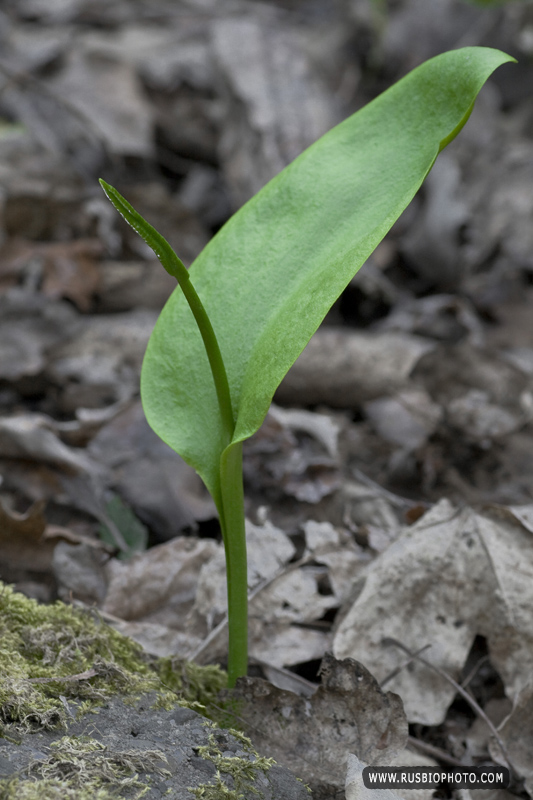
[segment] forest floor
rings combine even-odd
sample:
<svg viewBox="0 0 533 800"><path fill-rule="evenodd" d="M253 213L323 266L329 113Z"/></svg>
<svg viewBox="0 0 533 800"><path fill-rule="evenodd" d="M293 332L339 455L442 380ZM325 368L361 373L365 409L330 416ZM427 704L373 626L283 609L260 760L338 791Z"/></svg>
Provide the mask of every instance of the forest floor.
<svg viewBox="0 0 533 800"><path fill-rule="evenodd" d="M224 664L226 655L224 559L215 508L198 476L148 428L140 403L139 374L148 337L175 283L106 201L96 179L111 182L170 241L187 266L236 209L314 140L426 59L451 48L479 45L501 48L519 61L498 70L481 92L468 125L440 157L420 192L343 294L286 378L261 429L245 444L244 465L250 572L250 675L269 682L242 687L239 726L245 728L259 751L285 765L312 787L315 798L343 797L348 752L375 763L457 766L505 764L511 768L511 788L492 793L489 800L533 796L533 140L533 5L518 1L484 6L463 0L280 0L276 2L193 0L3 0L0 20L0 579L44 605L60 599L89 607L152 655ZM386 717L390 740L377 742L373 725ZM278 713L284 703L293 717L281 726Z"/></svg>

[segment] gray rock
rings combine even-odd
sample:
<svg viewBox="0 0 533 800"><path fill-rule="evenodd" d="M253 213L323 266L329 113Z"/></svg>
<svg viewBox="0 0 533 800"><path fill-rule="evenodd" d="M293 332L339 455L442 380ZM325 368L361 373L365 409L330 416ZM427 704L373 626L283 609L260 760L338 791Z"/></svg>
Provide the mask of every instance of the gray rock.
<svg viewBox="0 0 533 800"><path fill-rule="evenodd" d="M109 783L109 789L124 797L132 797L132 787L120 786L120 780L136 775L139 782L133 789L151 788L142 796L148 800L192 800L196 795L191 790L206 784L217 784L217 773L229 789L237 789L245 797L253 797L259 800L303 800L309 797L307 790L286 768L276 764L265 769L260 764L246 775L242 768L259 759L251 747L227 730L219 728L191 709L179 707L169 710L152 708L156 695L145 695L134 703L119 696L78 721L69 721L67 730L40 731L21 735L20 743L0 738L0 794L10 800L12 796L1 794L14 777L38 781L55 768L65 781L76 780L76 775L65 778L60 766L74 755L83 761L83 780L79 774L81 798L87 775L100 776L104 770L116 771L118 781ZM238 786L232 774L238 774L243 782ZM70 709L74 717L76 708L71 703ZM18 796L15 786L13 798Z"/></svg>

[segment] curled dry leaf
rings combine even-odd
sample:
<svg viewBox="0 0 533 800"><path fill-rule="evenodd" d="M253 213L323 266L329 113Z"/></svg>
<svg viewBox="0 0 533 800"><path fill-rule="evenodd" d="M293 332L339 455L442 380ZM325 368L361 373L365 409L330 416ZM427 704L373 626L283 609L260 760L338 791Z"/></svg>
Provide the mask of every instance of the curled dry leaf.
<svg viewBox="0 0 533 800"><path fill-rule="evenodd" d="M327 577L327 567L304 565L294 567L288 563L295 554L294 545L285 533L268 522L261 526L254 525L247 520L246 525L249 566L248 580L251 591L249 604L250 612L249 636L251 656L279 668L321 658L331 644L330 633L311 627L314 622L321 619L327 610L340 604L335 593L322 594L319 585L322 579ZM202 568L194 610L206 621L209 630L223 618L227 608L226 574L223 550L220 546L217 554ZM209 654L224 655L226 643L217 639L210 648Z"/></svg>
<svg viewBox="0 0 533 800"><path fill-rule="evenodd" d="M466 225L469 218L468 209L465 203L460 170L455 158L446 152L436 163L427 179L425 204L417 222L403 239L402 248L408 258L410 263L422 276L447 288L456 286L463 265L459 253L461 227Z"/></svg>
<svg viewBox="0 0 533 800"><path fill-rule="evenodd" d="M447 420L453 427L472 440L482 442L501 439L519 429L523 424L525 420L519 409L514 413L491 402L487 393L482 391L474 389L448 403L447 410Z"/></svg>
<svg viewBox="0 0 533 800"><path fill-rule="evenodd" d="M134 620L145 619L150 616L152 621L159 621L154 617L159 612L165 612L166 624L174 623L176 627L180 627L184 617L192 604L196 591L199 573L202 566L215 554L217 547L216 543L209 539L197 540L188 537L177 537L169 542L150 549L144 553L134 556L126 563L114 559L108 562L105 570L108 583L108 590L103 606L103 610L125 620Z"/></svg>
<svg viewBox="0 0 533 800"><path fill-rule="evenodd" d="M149 157L153 150L151 131L152 116L150 107L135 72L130 65L111 58L106 54L99 53L99 48L79 38L75 48L68 53L61 71L46 82L47 86L58 96L68 103L86 123L89 130L100 138L111 153L141 157Z"/></svg>
<svg viewBox="0 0 533 800"><path fill-rule="evenodd" d="M338 441L340 429L339 425L326 415L299 409L284 409L272 404L268 414L283 426L292 431L305 432L322 445L332 459L338 458Z"/></svg>
<svg viewBox="0 0 533 800"><path fill-rule="evenodd" d="M67 541L61 541L56 546L53 552L53 560L52 565L57 584L59 596L70 603L74 599L82 601L89 605L102 603L106 597L107 587L104 566L106 558L102 551L98 552L96 548L87 542L73 545ZM95 539L95 544L99 543Z"/></svg>
<svg viewBox="0 0 533 800"><path fill-rule="evenodd" d="M321 523L310 520L303 524L307 550L316 562L328 566L327 577L337 605L341 605L348 597L353 589L354 580L368 560L368 555L345 534L341 534L341 532L328 522Z"/></svg>
<svg viewBox="0 0 533 800"><path fill-rule="evenodd" d="M403 300L397 303L386 318L376 324L375 329L385 331L398 331L428 337L441 342L453 342L466 337L469 343L478 346L484 343L484 331L482 323L471 303L465 298L450 294L436 294L425 297Z"/></svg>
<svg viewBox="0 0 533 800"><path fill-rule="evenodd" d="M423 656L457 680L477 634L486 637L492 664L502 677L508 697L512 697L528 685L533 654L533 620L531 614L533 599L533 558L530 532L518 523L497 517L482 516L467 508L457 511L448 501L441 501L375 559L365 571L366 581L354 604L338 626L333 645L336 657L357 657L382 681L405 662L405 653L390 641L397 640L413 651L431 645ZM409 669L403 668L388 684L402 696L409 721L430 725L440 725L455 694L453 687L424 665L412 663Z"/></svg>
<svg viewBox="0 0 533 800"><path fill-rule="evenodd" d="M43 536L46 526L46 521L43 514L44 502L38 502L32 505L28 511L22 514L6 509L0 500L0 562L4 579L8 579L14 570L22 569L40 572L46 572L50 570L54 544L45 540Z"/></svg>
<svg viewBox="0 0 533 800"><path fill-rule="evenodd" d="M82 311L86 312L90 310L94 294L100 290L100 271L97 262L102 253L102 243L95 239L81 239L71 242L35 243L13 238L2 251L2 276L22 278L30 269L35 280L39 280L41 292L50 299L68 298ZM4 281L0 277L0 287Z"/></svg>
<svg viewBox="0 0 533 800"><path fill-rule="evenodd" d="M355 752L369 764L385 764L405 746L408 728L400 697L390 692L383 692L371 674L360 664L350 659L339 661L326 654L322 668L322 684L310 698L300 697L288 691L277 689L263 680L247 678L240 679L231 695L239 701L239 715L246 723L250 737L258 749L291 769L320 793L320 787L328 786L337 791L343 786L348 755Z"/></svg>
<svg viewBox="0 0 533 800"><path fill-rule="evenodd" d="M250 604L249 639L249 647L251 660L255 659L260 663L266 663L272 667L279 668L288 667L307 662L320 660L331 647L331 634L311 627L302 627L297 624L291 624L282 619L265 622L256 611L255 604L252 600ZM221 650L221 654L225 655L225 650ZM224 649L226 644L222 642Z"/></svg>
<svg viewBox="0 0 533 800"><path fill-rule="evenodd" d="M303 623L310 623L321 618L328 609L338 605L337 598L332 594L324 595L319 592L318 585L321 577L327 573L327 568L304 566L294 570L290 570L276 579L255 597L252 604L252 613L259 616L265 622L281 621ZM300 657L299 661L305 660Z"/></svg>
<svg viewBox="0 0 533 800"><path fill-rule="evenodd" d="M413 372L413 377L418 383L422 383L433 399L445 409L447 421L467 440L477 442L497 439L514 431L529 420L528 402L531 406L529 381L526 375L518 368L509 363L499 354L463 342L459 344L439 347L438 351L421 357Z"/></svg>
<svg viewBox="0 0 533 800"><path fill-rule="evenodd" d="M128 400L137 394L141 364L145 349L157 316L156 312L145 309L138 309L127 314L85 316L77 334L64 341L51 352L46 371L46 378L52 383L61 387L58 402L62 413L74 413L78 407L94 408L107 405L113 402Z"/></svg>
<svg viewBox="0 0 533 800"><path fill-rule="evenodd" d="M69 447L63 443L54 431L53 421L44 415L38 414L25 414L0 420L0 457L8 459L27 459L55 466L76 473L91 473L95 471L95 465L84 451Z"/></svg>
<svg viewBox="0 0 533 800"><path fill-rule="evenodd" d="M244 470L247 483L257 492L262 494L266 492L293 497L302 502L317 504L324 498L335 493L341 482L339 463L338 442L340 426L327 415L301 410L285 409L272 405L262 426L244 447Z"/></svg>
<svg viewBox="0 0 533 800"><path fill-rule="evenodd" d="M357 481L347 481L342 486L340 492L340 498L343 504L345 521L352 529L356 526L374 526L390 534L389 538L395 538L400 528L401 511L406 511L410 504L386 491L378 485L371 482L365 483Z"/></svg>

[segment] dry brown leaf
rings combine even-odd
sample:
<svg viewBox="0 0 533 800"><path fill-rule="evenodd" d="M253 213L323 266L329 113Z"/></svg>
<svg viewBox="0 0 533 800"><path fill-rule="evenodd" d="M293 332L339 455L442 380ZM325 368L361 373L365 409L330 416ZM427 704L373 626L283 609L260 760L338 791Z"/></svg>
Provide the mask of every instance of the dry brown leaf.
<svg viewBox="0 0 533 800"><path fill-rule="evenodd" d="M94 294L100 289L100 272L96 260L102 253L102 244L98 240L82 239L68 242L37 243L18 239L11 239L2 252L2 273L8 277L17 276L21 278L25 270L31 269L35 277L39 279L41 292L50 299L68 298L82 311L87 312L91 307Z"/></svg>
<svg viewBox="0 0 533 800"><path fill-rule="evenodd" d="M212 51L215 57L216 69L225 102L225 133L220 146L225 174L237 207L247 200L308 146L340 120L338 107L332 95L302 43L300 31L285 18L280 22L264 8L253 14L248 13L214 18L212 26ZM344 34L340 27L328 53L328 62L335 61ZM324 37L317 37L312 50L319 50ZM326 19L320 27L326 29Z"/></svg>
<svg viewBox="0 0 533 800"><path fill-rule="evenodd" d="M251 589L261 581L273 578L278 572L295 554L294 545L283 531L268 522L258 527L246 519L246 528L248 559L248 584ZM227 611L226 567L223 547L219 545L217 554L201 569L195 606L196 610L207 619L209 628L216 624Z"/></svg>
<svg viewBox="0 0 533 800"><path fill-rule="evenodd" d="M136 641L146 652L158 657L177 656L185 659L190 658L197 646L201 643L202 639L196 630L189 627L185 632L165 625L151 622L135 621L125 621L101 611L103 619L112 627L120 633ZM223 647L221 653L222 657L225 652Z"/></svg>
<svg viewBox="0 0 533 800"><path fill-rule="evenodd" d="M109 405L114 402L128 400L138 393L140 368L148 340L157 318L157 313L146 309L138 309L125 314L84 316L79 332L52 350L46 369L46 380L61 388L56 403L63 413L74 413L78 407L94 408Z"/></svg>
<svg viewBox="0 0 533 800"><path fill-rule="evenodd" d="M10 570L26 570L40 572L50 572L54 547L54 543L45 539L43 535L46 527L46 521L43 514L45 502L35 502L24 515L5 508L0 499L0 562L4 579L9 579Z"/></svg>
<svg viewBox="0 0 533 800"><path fill-rule="evenodd" d="M95 435L88 447L88 452L94 460L112 470L114 486L135 512L153 531L161 539L170 539L186 528L193 527L196 522L216 518L216 509L200 478L190 466L152 431L147 422L140 401L136 400L118 413Z"/></svg>
<svg viewBox="0 0 533 800"><path fill-rule="evenodd" d="M282 620L264 621L256 610L254 600L250 604L249 639L249 647L250 657L261 662L266 662L276 668L288 667L310 661L320 660L331 647L332 638L330 633L310 627L301 627L296 624L290 624ZM221 655L225 655L227 644L226 641Z"/></svg>
<svg viewBox="0 0 533 800"><path fill-rule="evenodd" d="M55 578L58 585L58 592L61 598L70 602L74 599L90 605L101 604L105 598L107 587L104 565L108 555L100 548L95 546L99 542L91 543L85 542L73 545L66 541L61 541L55 546L52 565Z"/></svg>
<svg viewBox="0 0 533 800"><path fill-rule="evenodd" d="M395 397L387 398L379 398L365 405L365 413L372 423L380 437L407 450L413 450L422 446L435 431L442 419L443 413L441 408L433 402L425 391L415 389L411 389L398 393Z"/></svg>
<svg viewBox="0 0 533 800"><path fill-rule="evenodd" d="M263 494L267 492L293 497L302 502L317 504L321 499L334 493L341 484L338 449L339 424L326 415L300 410L286 410L273 405L260 429L246 445L244 453L244 469L247 482L254 490Z"/></svg>
<svg viewBox="0 0 533 800"><path fill-rule="evenodd" d="M133 556L128 562L121 562L114 559L108 562L105 569L108 583L108 590L102 610L126 620L141 620L150 616L152 621L156 622L154 615L159 611L166 608L173 614L176 629L180 627L194 600L200 569L216 552L217 546L214 541L206 539L198 540L188 537L178 537L166 543L155 547L142 554Z"/></svg>
<svg viewBox="0 0 533 800"><path fill-rule="evenodd" d="M334 651L337 657L358 657L381 681L405 662L405 653L390 642L393 638L415 651L430 644L423 656L457 680L477 634L487 638L491 662L502 678L508 696L512 697L528 684L533 656L533 561L531 533L518 523L477 514L467 507L459 512L446 501L441 501L413 526L405 530L366 570L366 581L355 602L340 624L334 639ZM423 664L412 663L408 669L404 668L387 684L402 696L409 720L431 725L440 725L455 694L455 688Z"/></svg>
<svg viewBox="0 0 533 800"><path fill-rule="evenodd" d="M405 746L408 731L407 723L400 698L395 694L382 691L373 677L362 665L350 659L338 661L328 654L324 659L322 669L322 684L312 696L307 698L277 688L262 680L249 678L239 679L236 690L229 695L239 700L239 716L247 723L248 733L259 751L274 758L291 769L314 787L326 784L338 791L344 784L347 759L350 753L356 753L369 764L385 764Z"/></svg>
<svg viewBox="0 0 533 800"><path fill-rule="evenodd" d="M309 519L303 526L306 541L307 553L313 556L314 561L327 566L327 579L336 600L336 604L340 606L349 596L353 589L354 580L368 561L369 557L367 553L361 549L345 531L341 532L328 522L320 523Z"/></svg>
<svg viewBox="0 0 533 800"><path fill-rule="evenodd" d="M28 413L0 420L0 457L7 459L22 459L39 462L57 467L75 473L95 473L95 465L89 458L83 450L70 448L61 441L54 430L55 426L53 421L45 415Z"/></svg>

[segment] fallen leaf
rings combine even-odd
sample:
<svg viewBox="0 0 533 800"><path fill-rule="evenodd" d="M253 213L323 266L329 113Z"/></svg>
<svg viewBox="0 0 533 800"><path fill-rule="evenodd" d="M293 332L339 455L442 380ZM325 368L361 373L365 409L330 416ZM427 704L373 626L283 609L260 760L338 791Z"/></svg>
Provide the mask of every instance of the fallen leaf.
<svg viewBox="0 0 533 800"><path fill-rule="evenodd" d="M313 337L282 382L275 395L279 402L306 406L323 403L333 408L352 408L376 398L389 395L405 387L411 374L421 357L434 349L434 344L423 338L401 333L363 333L331 328L321 328Z"/></svg>
<svg viewBox="0 0 533 800"><path fill-rule="evenodd" d="M96 465L90 459L83 450L71 448L64 444L55 433L53 421L44 415L28 413L21 415L0 419L0 458L23 459L41 462L75 473L95 473Z"/></svg>
<svg viewBox="0 0 533 800"><path fill-rule="evenodd" d="M2 274L22 276L25 270L31 269L39 280L41 293L53 300L64 298L70 299L82 311L88 312L92 305L94 294L100 289L100 272L96 260L102 253L102 244L97 240L80 239L69 242L39 243L12 238L2 250Z"/></svg>
<svg viewBox="0 0 533 800"><path fill-rule="evenodd" d="M278 572L295 554L294 545L283 531L268 522L258 527L246 519L246 530L248 557L248 585L251 589L260 582L274 577ZM227 610L227 590L225 557L223 547L219 545L217 554L202 568L199 579L195 605L196 610L207 619L209 629L218 623Z"/></svg>
<svg viewBox="0 0 533 800"><path fill-rule="evenodd" d="M103 426L88 445L88 452L95 461L108 467L112 473L112 482L117 491L127 501L138 517L146 523L160 540L167 540L174 537L186 528L193 528L198 522L216 518L216 510L213 502L198 475L180 457L154 433L147 423L140 401L136 400L124 408Z"/></svg>
<svg viewBox="0 0 533 800"><path fill-rule="evenodd" d="M371 789L366 787L363 780L363 770L368 764L361 760L354 754L349 754L347 760L346 785L345 783L346 800L403 800L403 796L389 789ZM419 797L424 797L425 792L421 791ZM430 797L432 796L433 792L431 792Z"/></svg>
<svg viewBox="0 0 533 800"><path fill-rule="evenodd" d="M54 547L54 543L45 539L44 534L46 526L46 521L43 514L45 502L36 502L23 514L7 509L0 499L0 563L2 567L2 576L3 580L9 580L10 574L16 570L26 570L36 572L50 572Z"/></svg>
<svg viewBox="0 0 533 800"><path fill-rule="evenodd" d="M258 749L291 769L313 788L326 785L338 792L343 785L348 754L355 752L369 764L385 764L405 746L408 731L406 719L399 696L389 692L383 692L371 674L360 664L350 659L339 661L326 654L322 667L322 684L311 697L301 697L291 692L279 689L260 679L240 678L235 690L227 693L227 697L238 700L240 721L245 721L248 734Z"/></svg>
<svg viewBox="0 0 533 800"><path fill-rule="evenodd" d="M331 648L332 637L330 633L308 627L302 627L296 624L289 624L283 620L266 622L256 610L253 600L250 604L249 639L249 649L251 660L255 659L260 662L266 662L275 667L282 668L313 661L321 660L326 652ZM224 648L220 655L225 656L227 651L227 643L223 642Z"/></svg>
<svg viewBox="0 0 533 800"><path fill-rule="evenodd" d="M199 575L202 565L212 558L217 548L216 542L206 539L198 540L188 537L178 537L168 542L152 548L142 554L133 556L128 562L121 562L115 559L108 562L105 568L108 588L103 610L125 620L141 620L150 616L152 621L157 621L153 614L167 607L174 618L177 629L181 626L185 615L192 605L195 597Z"/></svg>
<svg viewBox="0 0 533 800"><path fill-rule="evenodd" d="M333 648L338 658L353 657L359 659L382 681L401 666L399 673L387 684L402 697L410 721L430 725L441 724L455 695L455 688L426 666L415 662L405 668L406 653L390 642L395 639L414 652L430 644L423 656L457 681L476 635L484 636L487 640L491 662L503 680L507 696L511 698L528 684L533 653L533 558L530 532L516 522L477 514L468 508L459 511L444 499L404 532L368 566L359 580L367 579L357 598L336 631Z"/></svg>
<svg viewBox="0 0 533 800"><path fill-rule="evenodd" d="M366 404L364 410L380 437L407 450L414 450L422 446L435 431L442 419L443 415L442 409L434 403L426 392L421 390L406 390L390 398L379 398Z"/></svg>

